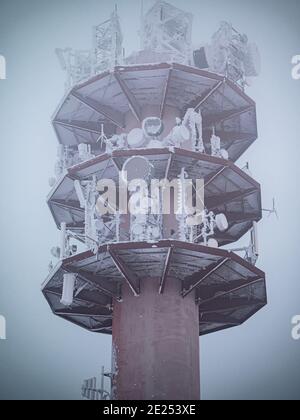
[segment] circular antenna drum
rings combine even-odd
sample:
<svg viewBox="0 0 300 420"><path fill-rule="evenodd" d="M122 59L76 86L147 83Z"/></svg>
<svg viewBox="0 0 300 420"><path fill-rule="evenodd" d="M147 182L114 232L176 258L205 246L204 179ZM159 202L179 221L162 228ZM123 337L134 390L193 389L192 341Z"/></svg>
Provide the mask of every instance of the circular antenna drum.
<svg viewBox="0 0 300 420"><path fill-rule="evenodd" d="M144 157L140 156L134 156L128 159L127 159L123 166L122 171L122 177L125 182L129 182L135 179L141 179L147 181L151 176L153 169L153 165L149 161L149 160Z"/></svg>
<svg viewBox="0 0 300 420"><path fill-rule="evenodd" d="M222 232L226 231L228 228L229 227L227 218L226 217L223 213L216 215L215 220L216 221L216 225L219 231Z"/></svg>
<svg viewBox="0 0 300 420"><path fill-rule="evenodd" d="M144 143L145 142L143 130L139 128L136 128L132 130L128 133L127 140L129 147L134 148L141 147Z"/></svg>
<svg viewBox="0 0 300 420"><path fill-rule="evenodd" d="M143 130L146 136L151 138L155 138L160 135L163 131L163 124L161 119L157 117L148 117L150 118L146 118L143 122Z"/></svg>

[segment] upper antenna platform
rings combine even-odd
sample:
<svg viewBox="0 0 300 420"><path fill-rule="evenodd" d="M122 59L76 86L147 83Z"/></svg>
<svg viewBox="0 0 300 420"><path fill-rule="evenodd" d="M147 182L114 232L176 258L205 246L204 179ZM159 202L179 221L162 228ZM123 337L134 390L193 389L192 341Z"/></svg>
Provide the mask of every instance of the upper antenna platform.
<svg viewBox="0 0 300 420"><path fill-rule="evenodd" d="M193 19L193 15L181 10L166 2L158 0L142 19L142 27L141 32L143 49L166 54L169 60L178 62L188 64L191 58L191 35Z"/></svg>

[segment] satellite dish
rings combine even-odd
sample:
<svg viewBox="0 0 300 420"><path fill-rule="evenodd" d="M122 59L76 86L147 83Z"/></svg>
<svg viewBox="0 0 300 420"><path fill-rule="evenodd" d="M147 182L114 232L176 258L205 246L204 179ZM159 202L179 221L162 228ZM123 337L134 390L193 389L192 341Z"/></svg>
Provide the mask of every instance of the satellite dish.
<svg viewBox="0 0 300 420"><path fill-rule="evenodd" d="M177 125L179 126L175 126L172 131L172 140L177 144L179 144L183 142L184 141L188 141L190 138L190 132L187 127L186 127L182 125Z"/></svg>
<svg viewBox="0 0 300 420"><path fill-rule="evenodd" d="M134 148L140 147L144 144L145 140L144 138L144 134L143 130L139 128L136 128L132 130L128 133L127 140L129 147Z"/></svg>
<svg viewBox="0 0 300 420"><path fill-rule="evenodd" d="M147 181L150 178L153 171L153 166L150 162L149 160L144 157L140 156L134 156L128 159L127 159L123 166L122 171L122 177L125 182L129 182L135 179L139 179ZM125 176L125 172L127 172L127 177Z"/></svg>
<svg viewBox="0 0 300 420"><path fill-rule="evenodd" d="M227 160L229 159L229 154L227 150L225 149L221 149L220 151L220 155L222 159Z"/></svg>
<svg viewBox="0 0 300 420"><path fill-rule="evenodd" d="M216 225L219 231L222 232L226 231L228 228L229 227L227 218L226 217L223 213L216 215L215 220L216 221Z"/></svg>
<svg viewBox="0 0 300 420"><path fill-rule="evenodd" d="M208 239L207 246L213 248L218 248L219 246L218 241L213 238L209 238L211 239Z"/></svg>
<svg viewBox="0 0 300 420"><path fill-rule="evenodd" d="M160 135L163 131L163 124L161 119L157 117L149 117L144 120L142 125L143 129L144 132L147 137L154 138Z"/></svg>

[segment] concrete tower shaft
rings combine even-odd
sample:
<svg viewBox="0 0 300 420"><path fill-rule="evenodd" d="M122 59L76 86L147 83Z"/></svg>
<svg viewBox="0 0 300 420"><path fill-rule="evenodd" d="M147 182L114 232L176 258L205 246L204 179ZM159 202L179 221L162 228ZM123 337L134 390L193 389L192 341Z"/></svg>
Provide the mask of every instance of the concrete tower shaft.
<svg viewBox="0 0 300 420"><path fill-rule="evenodd" d="M181 282L173 278L168 278L163 295L158 293L159 278L143 278L141 282L141 291L139 296L135 297L128 286L123 288L122 297L122 302L114 301L114 314L112 326L113 354L113 364L114 381L113 386L114 398L122 400L198 400L200 395L199 368L199 314L194 293L185 299L180 296Z"/></svg>

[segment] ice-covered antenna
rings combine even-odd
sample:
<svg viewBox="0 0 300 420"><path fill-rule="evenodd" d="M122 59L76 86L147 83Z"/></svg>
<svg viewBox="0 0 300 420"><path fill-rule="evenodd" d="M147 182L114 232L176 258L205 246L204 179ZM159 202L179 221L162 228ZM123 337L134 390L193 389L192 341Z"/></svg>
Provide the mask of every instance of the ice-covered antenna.
<svg viewBox="0 0 300 420"><path fill-rule="evenodd" d="M105 136L104 128L104 124L101 124L101 133L99 137L96 142L99 143L97 142L101 141L101 148L103 147L103 143L106 144L107 140L108 140L106 134Z"/></svg>
<svg viewBox="0 0 300 420"><path fill-rule="evenodd" d="M142 49L162 54L162 52L168 61L174 61L187 64L191 58L191 46L192 42L191 37L193 15L177 8L167 2L158 0L154 4L146 14L144 15L142 29Z"/></svg>
<svg viewBox="0 0 300 420"><path fill-rule="evenodd" d="M246 163L241 169L248 175L252 177L252 172L251 174L250 166L249 162L246 162Z"/></svg>
<svg viewBox="0 0 300 420"><path fill-rule="evenodd" d="M97 380L95 377L84 381L82 387L82 397L89 400L106 400L110 399L110 394L106 389L105 391L105 386L104 381L105 377L110 378L111 378L111 373L106 373L103 365L101 372L101 379L100 388L101 389L97 388Z"/></svg>
<svg viewBox="0 0 300 420"><path fill-rule="evenodd" d="M246 260L252 264L255 265L258 259L259 255L258 241L257 222L253 222L253 224L250 233L250 244L247 246L239 248L231 249L229 250L232 252L245 252L245 257L244 255L245 260Z"/></svg>
<svg viewBox="0 0 300 420"><path fill-rule="evenodd" d="M269 218L272 214L276 214L275 215L278 220L279 218L276 206L275 198L273 198L272 202L273 204L272 209L266 209L264 208L261 210L267 213Z"/></svg>

